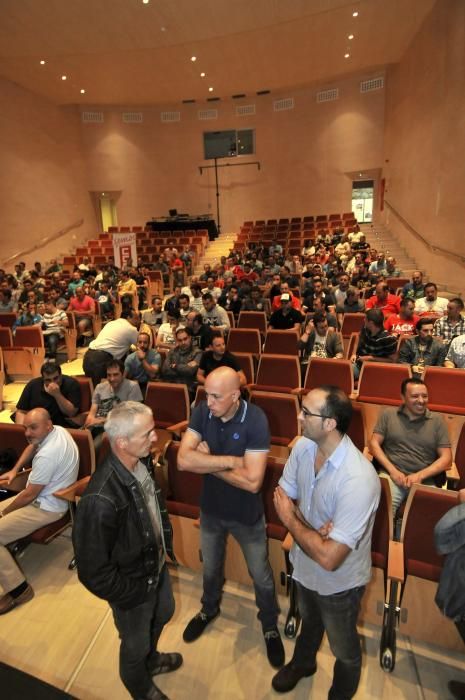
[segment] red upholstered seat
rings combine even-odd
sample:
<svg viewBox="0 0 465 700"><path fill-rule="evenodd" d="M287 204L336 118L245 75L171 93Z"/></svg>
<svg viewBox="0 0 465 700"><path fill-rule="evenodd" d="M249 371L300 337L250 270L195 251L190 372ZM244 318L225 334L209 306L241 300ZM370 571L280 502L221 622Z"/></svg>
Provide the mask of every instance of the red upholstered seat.
<svg viewBox="0 0 465 700"><path fill-rule="evenodd" d="M401 405L402 401L400 390L402 381L407 378L411 377L411 371L410 366L406 365L375 362L364 362L360 374L358 392L358 401L386 405L396 406Z"/></svg>
<svg viewBox="0 0 465 700"><path fill-rule="evenodd" d="M200 514L200 500L203 478L201 475L186 471L180 472L177 468L177 457L180 443L172 442L169 443L165 452L168 468L168 491L166 502L169 513L193 519L197 519Z"/></svg>
<svg viewBox="0 0 465 700"><path fill-rule="evenodd" d="M463 369L428 366L425 371L424 380L428 390L429 401L428 406L430 410L456 414L465 415L465 373Z"/></svg>

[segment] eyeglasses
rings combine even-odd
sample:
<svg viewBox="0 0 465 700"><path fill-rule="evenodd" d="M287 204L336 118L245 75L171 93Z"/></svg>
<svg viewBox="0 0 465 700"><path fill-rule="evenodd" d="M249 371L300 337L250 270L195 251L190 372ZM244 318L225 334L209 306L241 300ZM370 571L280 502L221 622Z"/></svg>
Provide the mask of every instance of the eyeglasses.
<svg viewBox="0 0 465 700"><path fill-rule="evenodd" d="M308 417L320 417L323 419L329 418L329 416L321 414L312 413L312 412L307 410L306 408L302 406L301 409L302 414L307 418Z"/></svg>

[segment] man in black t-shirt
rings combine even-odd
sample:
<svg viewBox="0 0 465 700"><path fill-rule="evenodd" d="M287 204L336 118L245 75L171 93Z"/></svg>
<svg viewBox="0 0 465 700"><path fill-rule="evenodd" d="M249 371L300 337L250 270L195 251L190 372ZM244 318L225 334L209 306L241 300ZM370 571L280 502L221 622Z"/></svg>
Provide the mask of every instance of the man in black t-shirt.
<svg viewBox="0 0 465 700"><path fill-rule="evenodd" d="M283 293L280 298L282 306L271 315L269 323L269 328L277 330L288 330L292 329L299 330L303 319L301 313L292 307L292 301L289 293Z"/></svg>
<svg viewBox="0 0 465 700"><path fill-rule="evenodd" d="M197 382L200 384L205 384L206 377L213 371L219 367L226 366L231 368L238 373L240 381L240 385L243 386L247 383L245 375L236 357L231 353L227 351L224 338L221 332L213 331L213 336L211 344L211 350L206 350L202 355L197 373Z"/></svg>
<svg viewBox="0 0 465 700"><path fill-rule="evenodd" d="M259 617L261 623L269 660L272 666L279 667L284 663L284 647L277 627L278 611L273 576L268 559L263 504L260 492L266 468L270 437L266 416L260 408L241 399L238 373L229 367L221 367L210 373L205 384L207 401L199 404L193 411L188 429L184 434L178 456L178 469L204 475L201 502L201 543L203 566L203 585L202 610L188 623L183 635L184 642L192 642L199 638L210 622L219 615L224 575L225 548L227 535L232 534L239 544L246 560L254 585Z"/></svg>
<svg viewBox="0 0 465 700"><path fill-rule="evenodd" d="M34 408L43 408L47 410L53 424L65 427L79 427L71 420L78 412L81 400L81 396L79 383L73 377L62 375L61 368L53 362L45 362L41 368L41 377L30 380L24 389L18 402L14 419L15 423L22 424L27 413Z"/></svg>

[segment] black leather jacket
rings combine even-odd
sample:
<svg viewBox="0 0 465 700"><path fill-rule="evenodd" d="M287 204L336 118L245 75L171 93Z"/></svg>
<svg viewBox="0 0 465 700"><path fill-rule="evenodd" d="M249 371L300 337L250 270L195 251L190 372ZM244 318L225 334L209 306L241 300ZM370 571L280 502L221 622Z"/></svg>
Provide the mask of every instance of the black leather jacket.
<svg viewBox="0 0 465 700"><path fill-rule="evenodd" d="M77 564L78 577L85 587L97 596L122 609L128 609L143 603L155 590L158 582L159 554L151 519L138 481L114 454L110 454L94 473L78 505L73 530L73 541ZM167 553L174 560L172 545L172 529L160 490L156 484L156 494L163 524L163 535ZM153 469L150 457L142 460L153 477Z"/></svg>

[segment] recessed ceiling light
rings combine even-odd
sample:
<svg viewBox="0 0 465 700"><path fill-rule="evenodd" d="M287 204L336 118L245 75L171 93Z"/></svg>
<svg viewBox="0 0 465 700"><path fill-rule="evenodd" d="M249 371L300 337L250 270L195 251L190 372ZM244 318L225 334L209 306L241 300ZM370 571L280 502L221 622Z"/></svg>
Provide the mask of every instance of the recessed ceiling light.
<svg viewBox="0 0 465 700"><path fill-rule="evenodd" d="M45 65L46 61L45 63L45 60L41 60L40 63L40 65Z"/></svg>
<svg viewBox="0 0 465 700"><path fill-rule="evenodd" d="M197 58L196 56L192 56L191 59L192 62L194 62L198 59Z"/></svg>
<svg viewBox="0 0 465 700"><path fill-rule="evenodd" d="M81 89L80 92L81 94L85 94L86 90L85 92L85 89Z"/></svg>
<svg viewBox="0 0 465 700"><path fill-rule="evenodd" d="M353 40L354 39L354 35L353 34L349 34L348 37L349 40Z"/></svg>
<svg viewBox="0 0 465 700"><path fill-rule="evenodd" d="M105 192L102 192L102 196L105 196Z"/></svg>
<svg viewBox="0 0 465 700"><path fill-rule="evenodd" d="M205 72L201 72L200 75L201 79L202 78L206 77L206 73Z"/></svg>
<svg viewBox="0 0 465 700"><path fill-rule="evenodd" d="M344 59L345 57L346 59L350 57L350 55L351 54L347 53L344 55Z"/></svg>
<svg viewBox="0 0 465 700"><path fill-rule="evenodd" d="M359 15L358 11L354 11L352 16L354 17L358 17L358 13Z"/></svg>
<svg viewBox="0 0 465 700"><path fill-rule="evenodd" d="M149 4L149 1L151 0L142 0L142 3L145 4Z"/></svg>
<svg viewBox="0 0 465 700"><path fill-rule="evenodd" d="M210 93L211 92L213 91L213 87L209 87L208 89Z"/></svg>
<svg viewBox="0 0 465 700"><path fill-rule="evenodd" d="M62 75L61 78L62 82L63 81L67 80L67 76L66 75Z"/></svg>
<svg viewBox="0 0 465 700"><path fill-rule="evenodd" d="M166 31L166 27L162 26L160 27L160 31L164 32Z"/></svg>

